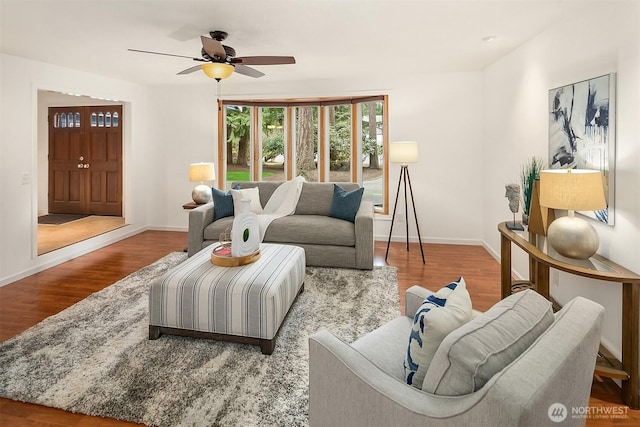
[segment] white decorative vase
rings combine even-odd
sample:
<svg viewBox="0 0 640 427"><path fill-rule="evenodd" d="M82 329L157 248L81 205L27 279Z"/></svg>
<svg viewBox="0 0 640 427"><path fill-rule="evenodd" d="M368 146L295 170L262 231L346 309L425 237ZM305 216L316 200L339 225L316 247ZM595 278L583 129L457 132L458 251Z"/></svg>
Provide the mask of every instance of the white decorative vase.
<svg viewBox="0 0 640 427"><path fill-rule="evenodd" d="M241 202L242 209L240 214L236 214L233 223L231 234L231 251L233 257L240 257L252 254L258 251L260 247L259 225L257 215L249 211L251 201L247 199L242 199Z"/></svg>

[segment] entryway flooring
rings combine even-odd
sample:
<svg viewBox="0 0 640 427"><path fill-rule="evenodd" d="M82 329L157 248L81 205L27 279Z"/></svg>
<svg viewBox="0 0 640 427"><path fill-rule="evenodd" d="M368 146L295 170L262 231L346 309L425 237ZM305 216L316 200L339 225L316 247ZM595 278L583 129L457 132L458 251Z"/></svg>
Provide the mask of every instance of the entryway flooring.
<svg viewBox="0 0 640 427"><path fill-rule="evenodd" d="M99 235L119 228L126 225L123 217L105 216L90 216L59 225L38 224L38 256L52 251Z"/></svg>

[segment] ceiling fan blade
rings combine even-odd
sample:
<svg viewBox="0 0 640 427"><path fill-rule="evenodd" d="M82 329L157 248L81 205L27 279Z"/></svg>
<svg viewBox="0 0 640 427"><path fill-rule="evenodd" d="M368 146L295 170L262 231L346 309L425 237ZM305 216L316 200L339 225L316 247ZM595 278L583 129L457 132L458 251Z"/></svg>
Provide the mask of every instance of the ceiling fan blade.
<svg viewBox="0 0 640 427"><path fill-rule="evenodd" d="M264 76L265 74L257 70L242 64L238 63L234 64L235 72L248 76L252 77L257 78Z"/></svg>
<svg viewBox="0 0 640 427"><path fill-rule="evenodd" d="M223 60L227 59L226 58L226 52L223 46L219 41L203 36L201 36L202 45L206 53L212 58L217 57Z"/></svg>
<svg viewBox="0 0 640 427"><path fill-rule="evenodd" d="M134 49L128 49L128 51L144 53L168 56L186 58L191 59L196 61L207 62L203 59L189 56L173 54L158 52L142 50Z"/></svg>
<svg viewBox="0 0 640 427"><path fill-rule="evenodd" d="M198 65L191 67L177 73L177 75L181 75L188 74L198 71L202 69L202 67L201 65Z"/></svg>
<svg viewBox="0 0 640 427"><path fill-rule="evenodd" d="M231 60L232 63L240 63L246 65L274 65L295 64L295 58L291 56L247 56L243 57L236 57Z"/></svg>

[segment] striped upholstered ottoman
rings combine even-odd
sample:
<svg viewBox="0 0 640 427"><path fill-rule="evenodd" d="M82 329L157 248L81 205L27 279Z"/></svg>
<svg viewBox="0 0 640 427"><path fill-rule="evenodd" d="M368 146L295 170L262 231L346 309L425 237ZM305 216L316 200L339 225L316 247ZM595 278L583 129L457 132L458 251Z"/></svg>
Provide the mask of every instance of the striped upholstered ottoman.
<svg viewBox="0 0 640 427"><path fill-rule="evenodd" d="M288 311L298 294L303 291L306 264L304 250L296 246L261 244L261 258L254 263L239 267L221 267L210 263L211 248L204 249L151 283L149 298L150 321L149 339L158 339L161 333L214 339L259 345L263 354L271 354L275 347L276 335Z"/></svg>

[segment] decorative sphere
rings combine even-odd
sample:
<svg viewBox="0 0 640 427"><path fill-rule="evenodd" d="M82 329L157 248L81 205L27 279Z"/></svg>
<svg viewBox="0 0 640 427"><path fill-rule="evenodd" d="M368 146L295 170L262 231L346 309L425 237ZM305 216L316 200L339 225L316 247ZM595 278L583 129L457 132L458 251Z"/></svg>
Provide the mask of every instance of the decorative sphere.
<svg viewBox="0 0 640 427"><path fill-rule="evenodd" d="M211 188L203 184L196 186L192 191L192 198L195 203L200 204L209 203L212 199L212 192Z"/></svg>
<svg viewBox="0 0 640 427"><path fill-rule="evenodd" d="M567 216L558 218L549 225L547 236L550 244L555 249L557 253L566 257L577 259L587 259L594 255L598 249L599 245L599 238L595 229L586 221L580 218Z"/></svg>

